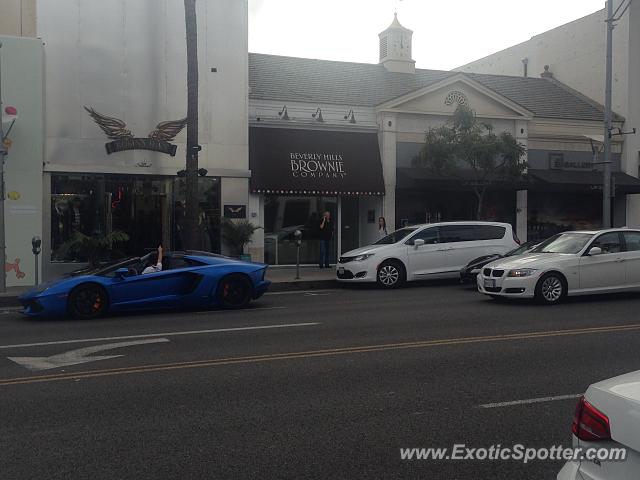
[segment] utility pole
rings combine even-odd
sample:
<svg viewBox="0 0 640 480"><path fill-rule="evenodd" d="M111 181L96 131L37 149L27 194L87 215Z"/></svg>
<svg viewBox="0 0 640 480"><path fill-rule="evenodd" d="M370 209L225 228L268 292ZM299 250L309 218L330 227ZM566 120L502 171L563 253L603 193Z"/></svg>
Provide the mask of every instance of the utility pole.
<svg viewBox="0 0 640 480"><path fill-rule="evenodd" d="M613 135L612 118L612 64L613 42L613 31L615 27L615 22L619 21L627 10L633 0L622 0L615 12L613 9L613 0L607 0L606 37L606 68L605 91L604 145L603 174L603 228L611 228L611 202L612 194L611 190L612 184L611 166L612 162L611 157L611 139ZM619 129L617 135L635 134L637 129L633 128L632 132L623 132Z"/></svg>
<svg viewBox="0 0 640 480"><path fill-rule="evenodd" d="M611 228L611 143L612 121L612 46L614 23L613 4L613 0L607 0L606 39L606 70L605 93L604 145L603 178L603 211L602 216L603 224L603 228Z"/></svg>
<svg viewBox="0 0 640 480"><path fill-rule="evenodd" d="M196 0L184 0L186 36L187 64L187 134L186 157L185 228L186 234L185 249L196 249L199 207L198 202L198 153L201 148L198 142L198 67L197 34Z"/></svg>
<svg viewBox="0 0 640 480"><path fill-rule="evenodd" d="M4 170L5 161L7 154L7 148L4 142L5 136L2 123L2 117L4 110L2 99L2 43L0 40L0 293L6 292L6 255L5 232L4 206L5 200L5 193Z"/></svg>

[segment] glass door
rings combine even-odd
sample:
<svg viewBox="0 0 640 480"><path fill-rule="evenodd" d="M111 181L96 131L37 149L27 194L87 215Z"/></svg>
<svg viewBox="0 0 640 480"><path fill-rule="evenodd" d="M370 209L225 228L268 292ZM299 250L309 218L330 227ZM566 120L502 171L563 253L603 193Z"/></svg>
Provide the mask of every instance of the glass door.
<svg viewBox="0 0 640 480"><path fill-rule="evenodd" d="M342 196L341 201L341 253L343 253L354 249L359 248L359 220L359 201L358 197L352 196Z"/></svg>

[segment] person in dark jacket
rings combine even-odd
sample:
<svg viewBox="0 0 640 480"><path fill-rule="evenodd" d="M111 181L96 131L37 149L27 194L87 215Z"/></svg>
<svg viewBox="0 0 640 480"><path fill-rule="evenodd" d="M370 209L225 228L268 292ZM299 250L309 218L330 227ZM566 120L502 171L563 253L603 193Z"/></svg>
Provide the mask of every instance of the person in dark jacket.
<svg viewBox="0 0 640 480"><path fill-rule="evenodd" d="M330 212L325 211L320 222L319 227L320 250L319 259L319 264L320 268L330 268L329 259L330 244L333 236L333 231L334 227L332 222Z"/></svg>

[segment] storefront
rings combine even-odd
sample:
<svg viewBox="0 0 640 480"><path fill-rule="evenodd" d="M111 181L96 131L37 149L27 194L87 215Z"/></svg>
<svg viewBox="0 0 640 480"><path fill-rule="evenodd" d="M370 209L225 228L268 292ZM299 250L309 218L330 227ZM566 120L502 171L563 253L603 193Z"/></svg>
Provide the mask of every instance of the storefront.
<svg viewBox="0 0 640 480"><path fill-rule="evenodd" d="M50 230L51 260L50 269L59 273L76 267L75 263L88 261L86 249L79 248L77 232L95 239L108 238L114 232L124 232L128 237L127 241L113 244L113 249L103 249L104 260L125 256L141 255L154 250L161 244L167 249L178 250L184 248L182 239L185 198L185 180L181 177L169 177L145 175L101 174L57 173L51 175L50 210ZM220 179L215 177L201 177L199 181L199 210L198 223L200 235L198 249L220 253Z"/></svg>
<svg viewBox="0 0 640 480"><path fill-rule="evenodd" d="M338 254L376 240L378 217L383 216L382 205L384 186L377 133L259 127L251 127L249 137L249 155L252 174L250 186L253 193L260 195L263 209L265 263L277 266L296 263L295 231L302 231L302 247L300 251L301 264L314 264L318 262L321 218L324 212L329 212L335 225L330 257L333 264Z"/></svg>
<svg viewBox="0 0 640 480"><path fill-rule="evenodd" d="M591 169L573 170L556 168L554 169L529 169L528 206L528 239L542 239L559 232L569 230L589 230L602 228L602 192L603 172ZM615 170L612 174L612 187L611 216L614 226L623 226L627 224L626 197L630 194L640 193L640 179Z"/></svg>

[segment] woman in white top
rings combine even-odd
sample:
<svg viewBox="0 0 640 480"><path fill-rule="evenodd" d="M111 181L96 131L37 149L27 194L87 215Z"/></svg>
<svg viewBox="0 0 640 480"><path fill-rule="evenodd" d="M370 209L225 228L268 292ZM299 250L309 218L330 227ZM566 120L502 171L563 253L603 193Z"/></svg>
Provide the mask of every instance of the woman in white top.
<svg viewBox="0 0 640 480"><path fill-rule="evenodd" d="M385 218L381 216L380 218L379 216L378 229L378 238L382 238L388 235L387 229L386 226L386 222Z"/></svg>

